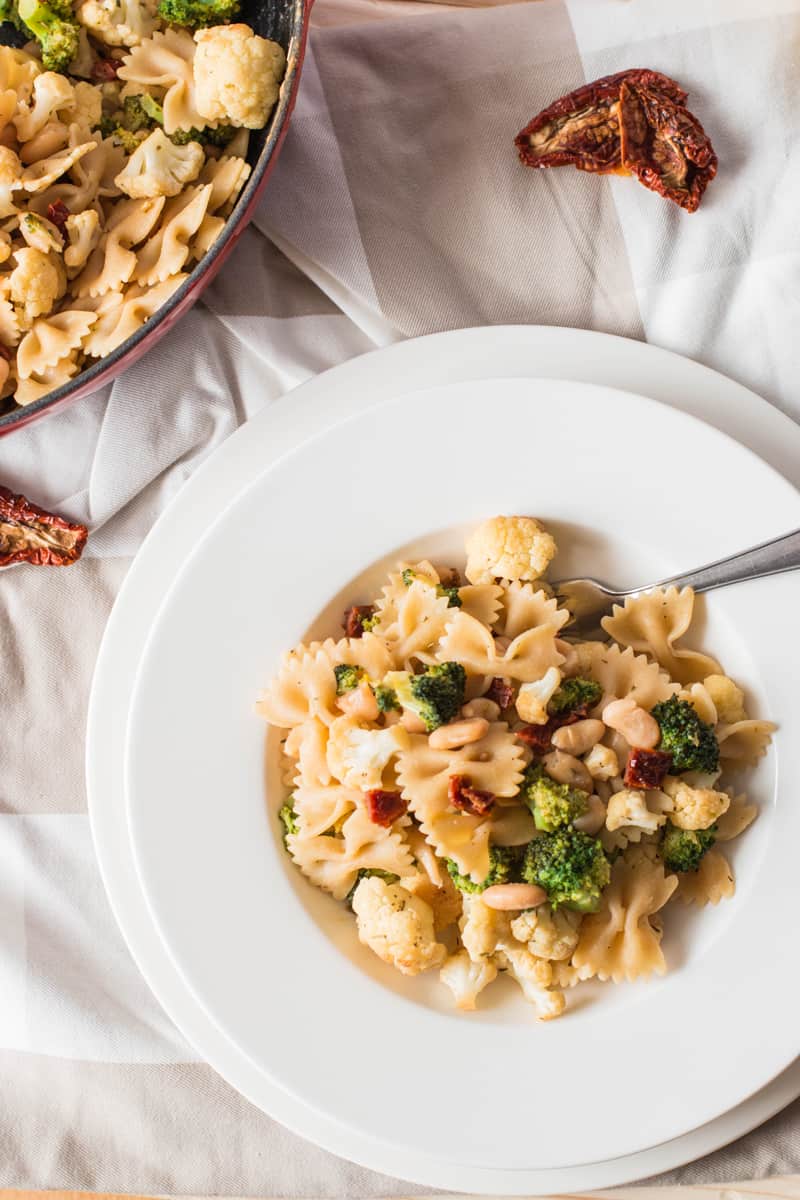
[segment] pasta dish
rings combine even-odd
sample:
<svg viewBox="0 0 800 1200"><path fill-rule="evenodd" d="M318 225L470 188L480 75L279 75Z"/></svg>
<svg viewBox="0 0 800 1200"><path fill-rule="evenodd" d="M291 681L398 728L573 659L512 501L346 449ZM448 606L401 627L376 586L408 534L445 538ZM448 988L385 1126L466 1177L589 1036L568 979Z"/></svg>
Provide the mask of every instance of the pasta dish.
<svg viewBox="0 0 800 1200"><path fill-rule="evenodd" d="M559 605L544 577L557 549L553 537L532 517L496 517L482 523L467 539L465 573L427 561L399 563L373 604L354 605L345 615L345 636L298 645L286 654L258 706L267 721L285 732L281 745L286 794L279 813L286 850L306 879L352 909L360 940L386 963L409 975L436 968L460 1009L475 1009L478 995L504 970L516 981L542 1021L559 1016L566 1007L565 992L589 979L619 983L666 972L661 919L670 900L701 907L733 895L735 884L725 845L748 828L758 810L736 786L736 775L766 752L774 726L747 714L743 691L712 657L685 644L696 602L691 589L656 589L628 600L603 621L607 641L585 641L570 636L570 613Z"/></svg>
<svg viewBox="0 0 800 1200"><path fill-rule="evenodd" d="M0 0L1 13L31 39L23 50L0 45L0 398L6 405L28 405L74 377L84 366L113 352L167 301L219 236L251 169L246 160L249 130L264 128L278 96L287 61L281 46L232 21L239 0L67 0Z"/></svg>

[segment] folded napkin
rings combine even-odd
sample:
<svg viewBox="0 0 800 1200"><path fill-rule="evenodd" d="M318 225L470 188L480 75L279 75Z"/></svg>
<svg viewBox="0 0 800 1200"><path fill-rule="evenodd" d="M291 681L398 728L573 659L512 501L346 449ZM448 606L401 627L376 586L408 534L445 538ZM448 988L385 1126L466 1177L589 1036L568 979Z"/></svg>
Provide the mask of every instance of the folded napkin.
<svg viewBox="0 0 800 1200"><path fill-rule="evenodd" d="M15 569L0 575L0 657L7 696L0 732L0 1141L4 1182L23 1187L61 1187L173 1193L361 1197L421 1192L342 1162L288 1134L240 1098L197 1058L163 1014L140 977L114 924L94 861L83 785L82 740L90 678L103 625L132 553L185 479L243 419L309 376L358 353L415 334L484 323L532 322L590 327L642 338L693 356L741 380L798 418L796 331L800 322L800 236L798 232L800 21L796 0L569 0L468 9L384 0L316 0L311 49L289 138L255 221L202 303L149 356L103 392L0 443L0 480L92 525L88 557L68 571ZM698 213L690 217L628 179L525 170L515 159L513 134L546 103L584 80L631 65L666 70L685 86L720 155L720 171ZM800 1104L735 1145L666 1178L698 1184L800 1171Z"/></svg>

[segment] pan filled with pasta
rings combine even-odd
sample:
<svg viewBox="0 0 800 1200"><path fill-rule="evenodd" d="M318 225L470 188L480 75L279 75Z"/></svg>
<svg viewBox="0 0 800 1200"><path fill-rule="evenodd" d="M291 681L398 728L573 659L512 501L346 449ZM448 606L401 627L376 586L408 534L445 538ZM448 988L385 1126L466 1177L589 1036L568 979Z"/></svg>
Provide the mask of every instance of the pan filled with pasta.
<svg viewBox="0 0 800 1200"><path fill-rule="evenodd" d="M299 81L311 0L0 0L4 36L0 57L0 435L106 384L140 357L175 324L214 277L246 225L285 136Z"/></svg>

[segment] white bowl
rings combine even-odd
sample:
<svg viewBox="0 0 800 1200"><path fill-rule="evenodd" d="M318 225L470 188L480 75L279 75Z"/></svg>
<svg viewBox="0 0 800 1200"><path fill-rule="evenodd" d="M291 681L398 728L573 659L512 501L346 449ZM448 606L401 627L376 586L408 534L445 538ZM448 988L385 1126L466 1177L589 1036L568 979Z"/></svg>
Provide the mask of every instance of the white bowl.
<svg viewBox="0 0 800 1200"><path fill-rule="evenodd" d="M559 1022L540 1026L514 992L503 992L475 1018L454 1014L434 979L403 980L358 945L349 913L306 884L284 857L274 814L279 802L273 775L264 801L263 728L251 705L281 653L328 611L332 633L342 600L408 548L456 550L458 529L496 511L535 512L553 529L562 548L557 573L587 572L630 585L699 564L799 524L800 500L792 487L742 447L693 419L635 396L581 384L501 380L422 391L361 414L278 462L225 511L182 568L151 633L132 703L127 752L129 817L140 876L159 931L184 978L215 1022L268 1077L293 1096L373 1141L484 1168L543 1169L614 1158L681 1135L742 1101L788 1065L799 1049L793 1005L798 970L792 947L791 850L800 823L796 806L776 802L776 763L792 779L799 750L783 735L751 784L765 810L734 858L740 885L734 901L683 920L669 918L665 947L675 969L664 980L601 990ZM798 593L795 578L789 576L730 588L709 598L707 648L749 686L757 711L788 724L795 704L785 664Z"/></svg>

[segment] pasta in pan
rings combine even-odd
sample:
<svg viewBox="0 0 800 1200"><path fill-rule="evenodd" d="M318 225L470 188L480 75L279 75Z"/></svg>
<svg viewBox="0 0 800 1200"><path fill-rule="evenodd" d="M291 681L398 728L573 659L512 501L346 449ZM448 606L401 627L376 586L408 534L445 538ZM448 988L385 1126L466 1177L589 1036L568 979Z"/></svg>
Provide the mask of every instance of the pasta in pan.
<svg viewBox="0 0 800 1200"><path fill-rule="evenodd" d="M23 50L0 45L0 399L5 407L31 403L115 349L155 314L219 237L251 170L246 160L249 130L264 128L277 99L286 64L283 49L235 20L239 0L125 0L124 4L90 0L9 0L5 15L32 39Z"/></svg>
<svg viewBox="0 0 800 1200"><path fill-rule="evenodd" d="M693 593L657 589L628 603L602 622L609 641L581 641L570 636L570 618L541 577L556 549L552 537L531 517L498 517L485 522L468 538L467 584L454 571L425 561L397 566L374 604L354 606L345 614L345 638L299 645L287 654L258 704L264 718L283 732L282 775L287 791L280 814L286 850L308 880L351 906L361 941L405 975L436 968L459 1009L471 1010L500 971L514 978L541 1021L560 1016L568 1006L565 994L589 979L619 983L665 973L668 963L662 944L662 913L674 898L697 908L717 904L735 892L734 870L718 846L741 836L758 814L730 777L766 752L774 725L748 716L742 691L714 659L685 644L693 611ZM52 359L63 344L53 337Z"/></svg>

